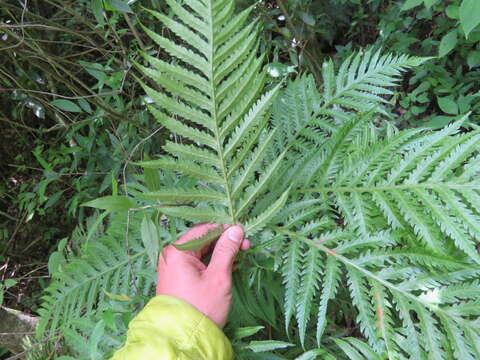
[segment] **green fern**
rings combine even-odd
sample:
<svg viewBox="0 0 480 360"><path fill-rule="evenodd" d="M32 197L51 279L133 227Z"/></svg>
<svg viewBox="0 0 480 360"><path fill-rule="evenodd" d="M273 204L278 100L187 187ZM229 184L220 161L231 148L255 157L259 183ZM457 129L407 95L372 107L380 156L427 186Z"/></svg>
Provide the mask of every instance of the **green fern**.
<svg viewBox="0 0 480 360"><path fill-rule="evenodd" d="M147 66L135 64L152 81L141 84L154 103L148 109L176 138L163 146L164 155L138 163L145 169L145 187L137 183L131 195L137 203L150 211L155 206L171 220L170 234L163 230L164 243L174 239L181 228L175 219L228 223L243 222L254 247L247 258L251 263L243 276L236 276L234 312L245 313L245 325L268 324L269 330L290 342L274 342L264 333L265 341L242 345L242 358L264 358L270 354L252 354L253 349L271 351L271 358L324 359L480 359L480 306L479 297L480 257L476 247L480 241L479 130L463 131L464 117L439 131L423 129L399 130L386 121L389 99L402 72L427 60L414 57L387 55L371 50L354 53L336 69L332 60L323 65L323 84L319 91L312 77L305 73L283 84L270 84L263 67L264 56L258 56L258 23L249 20L253 7L233 16L234 0L187 0L182 4L168 0L173 18L151 11L179 40L174 42L146 28L145 32L173 59L170 63L143 52ZM124 234L105 235L83 247L84 256L71 258L47 290L39 332L62 332L78 353L99 358L115 345L98 309L110 304L111 297L100 291L102 285L109 293L133 296L150 294L154 260L140 241L140 219L131 223L133 238L127 251L123 244ZM284 326L279 326L278 303L282 303ZM342 316L354 322L346 328ZM156 169L160 169L164 178L155 178ZM115 221L110 228L125 229ZM251 295L254 285L260 296ZM300 346L290 344L298 337Z"/></svg>
<svg viewBox="0 0 480 360"><path fill-rule="evenodd" d="M320 343L325 330L325 319L329 301L335 293L341 266L347 276L350 296L357 312L356 322L376 354L385 354L390 360L408 354L409 358L422 359L426 354L433 359L446 359L451 352L460 358L474 358L479 356L477 349L471 346L472 336L478 336L480 329L474 317L479 313L471 283L478 275L477 227L480 223L476 199L480 185L475 175L480 169L477 164L479 146L477 130L459 134L463 119L438 132L423 130L408 130L400 132L388 125L383 129L371 127L369 120L376 115L369 111L342 121L327 139L318 144L313 153L302 166L303 175L297 186L298 199L303 202L320 199L328 203L330 210L319 210L305 219L278 227L277 231L285 235L289 249L305 246L294 243L299 242L321 250L317 263L328 264L316 281L300 271L301 261L287 251L283 271L287 281L285 306L287 315L296 314L302 343L308 330L304 326L313 312L318 314L317 339ZM306 232L302 231L308 221L320 217L341 218L344 228L340 234L336 225L331 226L328 234L324 229ZM318 298L317 309L305 314L305 305L301 305L300 311L290 304L302 304L302 299L295 294L295 286L304 296L307 291L315 291L307 306L313 309ZM462 295L447 302L436 295L444 286L446 292L455 291ZM397 335L400 330L408 334L415 346L402 347ZM469 303L464 313L450 311L452 306L465 306L463 302ZM467 278L448 278L448 274L464 271ZM425 276L425 281L412 284L412 274ZM308 290L298 285L305 282L314 283ZM390 275L396 271L395 278L383 278L384 271ZM445 280L437 283L434 279L440 273ZM317 282L321 284L320 290L316 290ZM302 209L304 214L309 206ZM298 105L291 103L293 109Z"/></svg>
<svg viewBox="0 0 480 360"><path fill-rule="evenodd" d="M130 221L127 242L126 242L126 218L122 215L113 216L108 222L106 231L100 227L103 216L89 222L89 234L81 228L76 231L72 239L73 243L80 241L80 254L69 254L65 264L52 274L53 280L45 292L42 307L38 311L40 318L36 331L37 340L42 344L47 340L53 346L48 346L40 354L57 352L77 354L80 358L101 359L114 349L120 347L127 330L127 317L131 317L132 312L142 308L153 291L155 282L155 266L149 259L158 256L150 253L151 249L144 247L140 233L140 214L136 213ZM163 241L171 239L171 235L158 226ZM60 348L57 343L64 344Z"/></svg>
<svg viewBox="0 0 480 360"><path fill-rule="evenodd" d="M203 204L195 207L187 206L163 207L162 212L194 221L211 221L229 223L246 220L246 228L251 233L260 230L281 208L287 199L287 188L275 203L266 206L252 219L249 215L257 200L266 193L285 153L272 147L277 132L268 126L268 116L272 101L280 89L280 83L264 93L266 74L262 67L263 57L258 57L258 24L254 21L245 26L252 7L235 16L232 15L233 1L194 1L185 3L193 12L171 0L168 3L174 15L173 19L156 12L150 12L186 44L179 45L145 28L146 33L167 53L181 62L177 66L144 54L145 60L150 64L149 68L136 64L162 92L142 83L147 94L156 104L148 108L159 122L174 133L182 137L186 143L168 141L163 149L169 154L154 160L139 163L142 167L176 171L180 174L194 178L198 182L190 188L167 188L144 195L160 202L176 202L184 205ZM268 156L269 164L265 162Z"/></svg>

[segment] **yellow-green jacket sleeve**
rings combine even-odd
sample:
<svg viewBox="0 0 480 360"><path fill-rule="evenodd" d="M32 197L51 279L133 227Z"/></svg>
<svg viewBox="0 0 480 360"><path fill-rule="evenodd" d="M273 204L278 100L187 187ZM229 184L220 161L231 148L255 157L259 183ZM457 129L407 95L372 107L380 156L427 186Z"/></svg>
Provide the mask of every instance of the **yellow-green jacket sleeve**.
<svg viewBox="0 0 480 360"><path fill-rule="evenodd" d="M160 295L150 300L143 310L130 322L126 344L116 352L111 360L231 360L233 356L230 342L214 322L185 301L172 296Z"/></svg>

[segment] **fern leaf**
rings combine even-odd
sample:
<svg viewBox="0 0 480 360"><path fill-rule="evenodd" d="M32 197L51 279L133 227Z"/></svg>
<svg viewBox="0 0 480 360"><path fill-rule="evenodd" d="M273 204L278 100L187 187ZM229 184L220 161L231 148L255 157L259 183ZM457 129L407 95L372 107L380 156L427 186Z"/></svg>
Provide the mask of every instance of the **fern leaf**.
<svg viewBox="0 0 480 360"><path fill-rule="evenodd" d="M163 207L162 212L167 215L174 216L182 218L186 220L197 222L206 222L226 224L232 224L232 218L228 214L222 213L215 209L208 207L196 207L178 206L176 207Z"/></svg>
<svg viewBox="0 0 480 360"><path fill-rule="evenodd" d="M381 344L378 342L378 338L376 334L376 330L375 319L370 301L369 291L363 279L360 274L356 269L347 266L348 274L348 283L353 303L356 307L358 311L357 320L360 326L361 331L367 338L370 344L379 352L381 348Z"/></svg>
<svg viewBox="0 0 480 360"><path fill-rule="evenodd" d="M213 190L207 189L182 189L178 187L173 188L166 188L152 192L142 194L143 197L156 200L160 200L170 202L182 202L182 203L207 201L212 202L223 202L225 198L225 194Z"/></svg>
<svg viewBox="0 0 480 360"><path fill-rule="evenodd" d="M234 2L230 0L212 1L187 0L184 5L168 0L174 17L169 17L154 11L148 11L181 40L179 44L144 27L145 33L174 59L181 60L178 66L143 55L152 67L136 66L163 91L158 91L146 84L141 85L155 104L148 107L156 119L173 133L194 143L184 144L169 142L163 147L170 155L148 162L139 163L140 166L171 170L198 180L203 184L220 190L215 194L190 190L192 203L206 202L217 207L184 209L180 207L166 209L165 214L176 216L185 210L184 218L194 220L236 222L247 217L247 212L256 205L257 219L250 223L249 231L255 231L254 226L264 227L266 221L273 216L272 209L279 211L280 207L257 203L261 195L268 191L267 184L271 181L284 154L279 150L273 149L273 138L276 132L266 129L272 103L283 84L278 84L269 91L263 91L266 73L262 68L263 56L257 56L258 42L258 26L256 21L246 23L253 6L234 16ZM189 193L181 191L168 194L164 191L145 196L166 199L172 202L185 202ZM257 173L267 155L273 156L272 165L257 181ZM255 148L254 156L247 156ZM267 141L263 142L263 135L267 136ZM247 197L242 193L246 187Z"/></svg>
<svg viewBox="0 0 480 360"><path fill-rule="evenodd" d="M300 276L301 270L300 266L301 262L301 253L302 247L300 242L292 240L288 244L285 252L284 261L282 269L282 274L284 279L283 283L285 287L285 315L286 329L288 332L290 321L295 312L296 307L298 290L300 285Z"/></svg>
<svg viewBox="0 0 480 360"><path fill-rule="evenodd" d="M158 169L160 168L175 171L192 176L196 178L210 182L219 184L223 183L223 179L212 169L207 167L196 164L194 162L185 160L176 160L170 157L163 156L155 160L140 162L137 164L143 167L153 169Z"/></svg>
<svg viewBox="0 0 480 360"><path fill-rule="evenodd" d="M219 169L221 165L218 158L213 152L207 149L203 148L203 149L192 145L182 144L170 141L167 141L165 145L164 144L164 149L171 154L176 156L185 160L192 160L197 161L206 165L211 165L218 169ZM149 167L145 167L146 170Z"/></svg>
<svg viewBox="0 0 480 360"><path fill-rule="evenodd" d="M63 332L73 326L75 321L81 317L95 316L97 309L107 305L108 299L106 291L116 294L132 294L136 286L141 286L143 291L149 291L154 283L154 279L146 272L139 271L146 268L153 272L147 250L142 246L140 234L136 231L130 233L129 249L120 241L116 232L120 229L120 239L124 238L125 223L123 217L114 217L111 221L107 234L99 234L97 239L88 243L85 247L83 257L72 257L60 272L55 273L54 280L47 289L39 313L41 317L36 331L39 338L46 335L53 334L57 331ZM134 218L132 223L137 229L141 228L139 219ZM132 278L130 269L135 269L137 279Z"/></svg>
<svg viewBox="0 0 480 360"><path fill-rule="evenodd" d="M300 340L303 347L305 343L305 337L308 323L310 318L313 305L313 299L318 289L318 285L321 274L320 257L317 249L313 248L309 248L304 256L302 272L301 273L301 283L298 289L296 308L296 315L299 328Z"/></svg>
<svg viewBox="0 0 480 360"><path fill-rule="evenodd" d="M340 278L340 269L338 261L332 256L328 256L325 267L323 280L322 285L322 289L320 293L320 300L318 313L317 320L317 330L316 334L317 342L319 345L326 327L327 315L328 304L331 299L333 299L336 293Z"/></svg>
<svg viewBox="0 0 480 360"><path fill-rule="evenodd" d="M271 219L282 209L286 202L289 194L289 189L283 193L281 197L262 213L250 220L245 224L245 229L248 233L253 234L261 230L269 221Z"/></svg>

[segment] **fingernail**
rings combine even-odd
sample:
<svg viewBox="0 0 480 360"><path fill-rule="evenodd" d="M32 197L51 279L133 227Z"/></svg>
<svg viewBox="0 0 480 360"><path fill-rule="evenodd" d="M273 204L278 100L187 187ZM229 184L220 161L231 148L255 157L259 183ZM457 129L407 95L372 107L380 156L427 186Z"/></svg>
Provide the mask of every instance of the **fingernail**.
<svg viewBox="0 0 480 360"><path fill-rule="evenodd" d="M236 225L231 227L227 230L228 234L227 235L230 240L234 242L239 243L243 240L244 233L242 228L240 226Z"/></svg>

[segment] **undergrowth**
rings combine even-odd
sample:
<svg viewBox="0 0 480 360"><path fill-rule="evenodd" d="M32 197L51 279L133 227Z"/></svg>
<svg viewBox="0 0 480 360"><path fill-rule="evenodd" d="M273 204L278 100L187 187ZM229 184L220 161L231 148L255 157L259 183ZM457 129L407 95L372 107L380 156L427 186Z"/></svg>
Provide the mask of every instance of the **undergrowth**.
<svg viewBox="0 0 480 360"><path fill-rule="evenodd" d="M273 83L266 75L265 55L259 55L259 24L251 19L252 6L234 16L234 0L186 0L184 5L168 0L172 16L150 12L176 36L175 42L145 27L144 31L175 61L163 61L147 51L142 52L144 63L134 64L151 80L140 82L152 102L148 107L153 116L175 136L164 144L161 155L136 163L144 169L144 175L126 185L124 193L94 200L86 205L120 213L110 217L104 230L101 225L105 215L95 218L79 237L84 239L80 253L63 258L65 251L60 247L54 268L54 280L45 294L37 336L66 344L59 348L82 358L102 359L121 346L128 322L152 294L156 259L161 247L171 242L193 222L243 223L254 247L243 256L236 280L233 314L228 331L239 359L383 359L480 359L479 286L480 256L476 247L480 239L479 148L480 130L465 131L466 115L437 131L422 128L399 131L390 121L389 99L402 73L429 60L370 49L352 54L336 69L332 61L326 60L321 70L322 86L318 86L308 72ZM245 340L254 334L256 341Z"/></svg>

